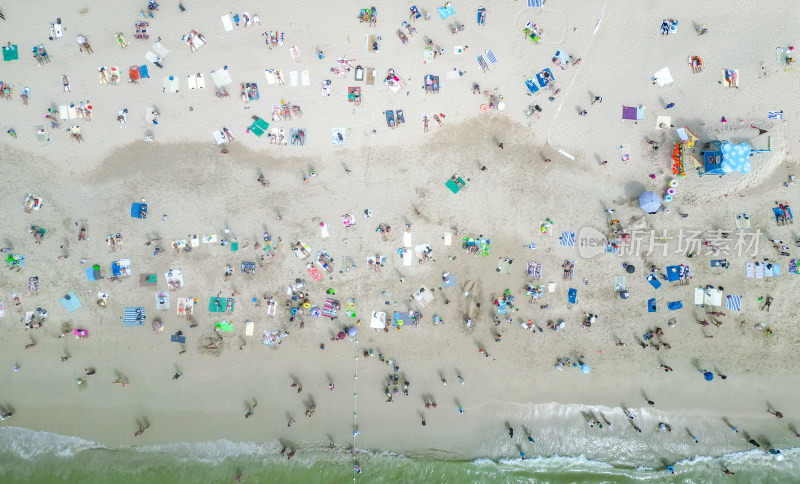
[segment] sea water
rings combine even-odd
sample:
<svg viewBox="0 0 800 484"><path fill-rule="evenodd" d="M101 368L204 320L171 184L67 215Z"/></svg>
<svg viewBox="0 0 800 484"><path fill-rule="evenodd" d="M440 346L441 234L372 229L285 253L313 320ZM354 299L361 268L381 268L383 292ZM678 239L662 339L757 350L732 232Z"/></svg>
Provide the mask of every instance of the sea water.
<svg viewBox="0 0 800 484"><path fill-rule="evenodd" d="M483 459L460 460L424 453L411 456L377 451L358 451L354 454L348 449L330 449L325 443L309 443L298 446L296 458L289 460L279 454L280 444L276 442L258 443L236 443L224 440L210 442L130 447L110 448L78 438L11 427L0 428L0 484L69 483L159 484L164 483L231 483L241 471L246 483L346 483L350 482L393 483L635 483L643 482L706 483L724 482L781 483L800 482L800 448L782 449L784 460L778 461L764 450L756 449L717 456L696 456L673 462L677 475L668 476L662 465L646 466L630 466L618 464L631 459L592 460L581 456L536 456L534 451L528 451L528 459ZM722 473L723 466L735 472L734 479ZM353 468L354 458L363 471L355 475Z"/></svg>

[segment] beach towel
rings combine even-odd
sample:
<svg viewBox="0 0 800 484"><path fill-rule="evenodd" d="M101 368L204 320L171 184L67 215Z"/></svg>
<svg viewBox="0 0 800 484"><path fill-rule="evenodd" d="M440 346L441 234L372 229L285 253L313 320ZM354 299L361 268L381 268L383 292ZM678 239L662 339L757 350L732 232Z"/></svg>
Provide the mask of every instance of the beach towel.
<svg viewBox="0 0 800 484"><path fill-rule="evenodd" d="M726 295L726 303L725 307L730 310L741 311L741 306L742 296L738 295Z"/></svg>
<svg viewBox="0 0 800 484"><path fill-rule="evenodd" d="M411 252L407 250L403 252L402 257L403 265L406 266L411 266L413 261L412 253Z"/></svg>
<svg viewBox="0 0 800 484"><path fill-rule="evenodd" d="M706 289L704 288L695 288L695 305L722 306L722 293L719 289L713 288Z"/></svg>
<svg viewBox="0 0 800 484"><path fill-rule="evenodd" d="M217 88L221 88L233 82L229 72L226 68L222 68L211 72L211 76Z"/></svg>
<svg viewBox="0 0 800 484"><path fill-rule="evenodd" d="M5 61L9 61L18 60L19 53L17 45L13 44L11 44L2 47L3 59Z"/></svg>
<svg viewBox="0 0 800 484"><path fill-rule="evenodd" d="M147 203L133 203L131 207L131 218L145 218L147 211Z"/></svg>
<svg viewBox="0 0 800 484"><path fill-rule="evenodd" d="M322 222L320 226L321 230L321 238L328 238L329 236L329 228L327 224L323 222Z"/></svg>
<svg viewBox="0 0 800 484"><path fill-rule="evenodd" d="M446 246L450 246L452 243L452 233L448 232L445 232L444 237L444 245Z"/></svg>
<svg viewBox="0 0 800 484"><path fill-rule="evenodd" d="M191 316L193 310L194 304L194 298L178 298L178 302L176 310L177 315L187 317Z"/></svg>
<svg viewBox="0 0 800 484"><path fill-rule="evenodd" d="M482 25L486 24L485 23L486 16L486 12L485 8L481 7L479 7L477 11L477 24Z"/></svg>
<svg viewBox="0 0 800 484"><path fill-rule="evenodd" d="M70 120L71 119L76 119L77 117L77 111L74 105L75 104L71 104L67 107L67 112Z"/></svg>
<svg viewBox="0 0 800 484"><path fill-rule="evenodd" d="M232 332L233 330L233 326L231 322L229 321L224 320L215 324L215 331Z"/></svg>
<svg viewBox="0 0 800 484"><path fill-rule="evenodd" d="M453 180L448 180L445 184L451 191L452 193L457 194L461 189L461 187ZM460 183L465 186L466 184L461 177L458 177L459 184Z"/></svg>
<svg viewBox="0 0 800 484"><path fill-rule="evenodd" d="M623 106L622 109L622 119L627 120L640 120L644 119L644 112L645 108L641 106L637 107Z"/></svg>
<svg viewBox="0 0 800 484"><path fill-rule="evenodd" d="M747 263L746 264L746 273L745 277L748 278L753 278L754 276L754 264L753 262L749 262Z"/></svg>
<svg viewBox="0 0 800 484"><path fill-rule="evenodd" d="M233 30L234 26L230 15L224 15L220 17L223 25L224 31L229 32Z"/></svg>
<svg viewBox="0 0 800 484"><path fill-rule="evenodd" d="M24 267L25 259L25 255L21 254L9 254L6 260L7 267Z"/></svg>
<svg viewBox="0 0 800 484"><path fill-rule="evenodd" d="M617 292L627 290L626 277L627 276L621 275L615 275L614 278L614 291Z"/></svg>
<svg viewBox="0 0 800 484"><path fill-rule="evenodd" d="M758 279L762 279L764 278L764 274L765 264L760 262L756 262L755 265L755 278Z"/></svg>
<svg viewBox="0 0 800 484"><path fill-rule="evenodd" d="M420 306L424 308L434 301L434 297L432 292L424 286L421 286L414 294L414 298L420 305Z"/></svg>
<svg viewBox="0 0 800 484"><path fill-rule="evenodd" d="M165 292L155 292L156 308L158 310L165 310L170 308L170 300L169 293Z"/></svg>
<svg viewBox="0 0 800 484"><path fill-rule="evenodd" d="M305 146L307 141L307 129L303 128L290 128L290 140L291 146Z"/></svg>
<svg viewBox="0 0 800 484"><path fill-rule="evenodd" d="M339 301L334 299L327 298L324 303L320 315L332 319L336 318L337 307L339 307Z"/></svg>
<svg viewBox="0 0 800 484"><path fill-rule="evenodd" d="M388 127L393 128L395 127L394 111L390 110L386 110L388 111L385 111L385 115L387 124Z"/></svg>
<svg viewBox="0 0 800 484"><path fill-rule="evenodd" d="M310 74L309 70L303 70L301 73L301 85L305 87L310 86Z"/></svg>
<svg viewBox="0 0 800 484"><path fill-rule="evenodd" d="M145 311L144 307L126 307L124 311L123 322L125 326L143 326L146 318Z"/></svg>
<svg viewBox="0 0 800 484"><path fill-rule="evenodd" d="M179 289L184 287L184 278L181 270L177 270L173 269L164 274L167 285L170 289Z"/></svg>
<svg viewBox="0 0 800 484"><path fill-rule="evenodd" d="M456 276L455 276L451 274L444 278L443 277L443 282L442 287L451 287L456 286L457 282L456 280Z"/></svg>
<svg viewBox="0 0 800 484"><path fill-rule="evenodd" d="M88 266L85 270L87 278L87 279L89 282L93 282L95 281L94 270L93 268L89 267Z"/></svg>
<svg viewBox="0 0 800 484"><path fill-rule="evenodd" d="M268 85L273 85L277 83L277 79L275 74L275 70L270 69L266 69L268 70L265 70L265 75L267 82Z"/></svg>
<svg viewBox="0 0 800 484"><path fill-rule="evenodd" d="M542 275L542 264L535 262L528 262L526 266L526 276L533 279L541 279Z"/></svg>
<svg viewBox="0 0 800 484"><path fill-rule="evenodd" d="M735 69L723 69L722 84L726 87L738 87L739 79L739 71Z"/></svg>
<svg viewBox="0 0 800 484"><path fill-rule="evenodd" d="M191 75L187 75L187 80L188 88L189 90L193 90L197 88L196 81L196 76L189 74Z"/></svg>
<svg viewBox="0 0 800 484"><path fill-rule="evenodd" d="M299 49L297 46L292 46L289 50L292 59L299 63L301 60Z"/></svg>
<svg viewBox="0 0 800 484"><path fill-rule="evenodd" d="M680 266L669 266L665 269L667 270L668 281L673 282L679 281L680 279Z"/></svg>
<svg viewBox="0 0 800 484"><path fill-rule="evenodd" d="M485 53L486 54L486 58L489 62L489 63L493 64L497 63L497 59L495 55L492 50L486 50Z"/></svg>
<svg viewBox="0 0 800 484"><path fill-rule="evenodd" d="M151 274L140 274L140 281L139 283L140 287L153 286L157 286L157 277L155 273Z"/></svg>
<svg viewBox="0 0 800 484"><path fill-rule="evenodd" d="M251 321L245 321L245 335L248 336L253 336L254 332L254 323Z"/></svg>
<svg viewBox="0 0 800 484"><path fill-rule="evenodd" d="M660 288L662 284L654 274L650 274L647 276L647 280L650 284L656 290Z"/></svg>
<svg viewBox="0 0 800 484"><path fill-rule="evenodd" d="M485 72L489 69L486 60L484 59L482 55L480 55L476 57L476 59L480 68Z"/></svg>
<svg viewBox="0 0 800 484"><path fill-rule="evenodd" d="M130 275L131 271L130 269L131 265L130 259L120 259L112 262L112 274L115 276L126 276Z"/></svg>
<svg viewBox="0 0 800 484"><path fill-rule="evenodd" d="M82 306L81 302L79 300L74 292L71 292L66 295L60 299L62 306L66 309L68 313L71 313Z"/></svg>
<svg viewBox="0 0 800 484"><path fill-rule="evenodd" d="M162 58L166 58L169 54L172 51L163 46L160 41L154 43L152 47L152 51Z"/></svg>
<svg viewBox="0 0 800 484"><path fill-rule="evenodd" d="M403 110L397 110L396 113L396 126L400 127L399 126L405 123L404 115Z"/></svg>
<svg viewBox="0 0 800 484"><path fill-rule="evenodd" d="M345 128L332 128L332 143L338 145L344 145L346 141L346 133Z"/></svg>
<svg viewBox="0 0 800 484"><path fill-rule="evenodd" d="M170 339L171 342L175 342L181 344L185 344L187 338L183 335L173 334Z"/></svg>
<svg viewBox="0 0 800 484"><path fill-rule="evenodd" d="M226 312L229 304L232 312L234 308L235 302L234 298L229 298L211 297L209 303L209 312L215 313L218 312Z"/></svg>
<svg viewBox="0 0 800 484"><path fill-rule="evenodd" d="M652 298L648 300L648 312L656 312L657 308L656 303L656 299L654 298Z"/></svg>
<svg viewBox="0 0 800 484"><path fill-rule="evenodd" d="M675 302L670 302L667 304L669 312L670 311L672 311L677 310L682 308L683 306L681 301L673 301Z"/></svg>
<svg viewBox="0 0 800 484"><path fill-rule="evenodd" d="M216 130L212 132L212 135L214 139L216 144L220 145L225 143L228 141L227 138L222 130Z"/></svg>
<svg viewBox="0 0 800 484"><path fill-rule="evenodd" d="M323 279L323 275L320 272L313 264L309 263L307 265L307 272L311 275L314 280L314 281L319 282Z"/></svg>
<svg viewBox="0 0 800 484"><path fill-rule="evenodd" d="M577 290L571 287L568 291L568 299L569 303L574 304L576 304L577 298Z"/></svg>
<svg viewBox="0 0 800 484"><path fill-rule="evenodd" d="M163 85L165 92L175 93L179 92L179 81L177 77L173 76L165 76L164 78Z"/></svg>
<svg viewBox="0 0 800 484"><path fill-rule="evenodd" d="M781 265L776 263L776 264L773 265L773 269L774 277L779 277L781 274Z"/></svg>
<svg viewBox="0 0 800 484"><path fill-rule="evenodd" d="M554 77L551 70L548 68L546 68L536 75L539 84L542 88L546 87L550 82L554 81ZM549 74L548 76L545 76L545 72Z"/></svg>
<svg viewBox="0 0 800 484"><path fill-rule="evenodd" d="M366 52L371 53L375 53L379 52L380 44L380 35L376 34L366 34Z"/></svg>
<svg viewBox="0 0 800 484"><path fill-rule="evenodd" d="M574 232L562 231L559 243L561 246L574 247L576 234Z"/></svg>
<svg viewBox="0 0 800 484"><path fill-rule="evenodd" d="M737 214L735 217L735 222L737 230L747 229L751 228L751 221L748 214L744 213L745 214Z"/></svg>
<svg viewBox="0 0 800 484"><path fill-rule="evenodd" d="M773 276L773 267L774 267L771 263L767 263L763 265L765 266L764 276L766 278L772 278Z"/></svg>
<svg viewBox="0 0 800 484"><path fill-rule="evenodd" d="M498 267L498 272L504 275L510 275L512 271L513 267L513 265L510 260L511 259L506 259L502 261L501 261Z"/></svg>
<svg viewBox="0 0 800 484"><path fill-rule="evenodd" d="M370 328L379 329L384 329L386 326L386 312L379 312L373 311L371 316L370 323Z"/></svg>
<svg viewBox="0 0 800 484"><path fill-rule="evenodd" d="M66 105L61 105L63 106L59 106L59 115L61 120L64 121L68 120L69 118L68 110Z"/></svg>
<svg viewBox="0 0 800 484"><path fill-rule="evenodd" d="M659 86L663 87L664 85L672 83L673 79L668 68L666 67L661 69L654 74L653 78Z"/></svg>
<svg viewBox="0 0 800 484"><path fill-rule="evenodd" d="M297 87L298 85L298 71L290 71L289 74L290 82L290 86L293 87Z"/></svg>
<svg viewBox="0 0 800 484"><path fill-rule="evenodd" d="M783 210L779 207L774 207L773 210L776 219L776 223L781 224L780 217L784 214ZM784 205L786 213L785 219L787 220L783 223L787 223L793 220L793 215L788 205Z"/></svg>
<svg viewBox="0 0 800 484"><path fill-rule="evenodd" d="M791 274L800 274L800 264L798 264L798 260L796 259L790 259L788 272Z"/></svg>
<svg viewBox="0 0 800 484"><path fill-rule="evenodd" d="M269 123L260 118L257 117L249 127L249 131L253 133L258 137L261 137L269 128Z"/></svg>
<svg viewBox="0 0 800 484"><path fill-rule="evenodd" d="M455 14L455 10L450 2L447 2L446 4L438 9L438 12L441 18L441 19L445 19Z"/></svg>
<svg viewBox="0 0 800 484"><path fill-rule="evenodd" d="M63 29L61 23L51 23L50 25L51 37L54 39L58 39L63 38Z"/></svg>
<svg viewBox="0 0 800 484"><path fill-rule="evenodd" d="M771 120L782 120L783 118L783 111L769 111L768 114L768 119Z"/></svg>
<svg viewBox="0 0 800 484"><path fill-rule="evenodd" d="M542 8L544 0L527 0L527 6L533 8Z"/></svg>

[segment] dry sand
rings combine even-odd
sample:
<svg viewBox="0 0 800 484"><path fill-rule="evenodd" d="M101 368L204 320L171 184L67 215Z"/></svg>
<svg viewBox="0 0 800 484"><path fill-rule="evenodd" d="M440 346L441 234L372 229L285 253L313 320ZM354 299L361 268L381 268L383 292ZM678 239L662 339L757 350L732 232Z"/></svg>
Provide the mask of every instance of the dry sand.
<svg viewBox="0 0 800 484"><path fill-rule="evenodd" d="M2 244L28 256L24 269L0 278L5 313L0 342L0 401L17 409L11 424L117 444L134 442L135 419L147 417L152 424L148 443L227 439L348 442L353 430L353 392L358 391L359 446L403 451L430 448L467 455L489 454L475 436L500 431L505 420L543 426L555 416L580 421L575 408L550 403L639 408L643 389L673 419L716 421L723 415L749 420L769 434L785 428L765 414L765 398L781 409L797 407L797 377L793 368L797 329L790 324L797 284L782 257L762 238L757 257L777 259L785 274L773 280L744 279L745 256L728 256L730 270L710 269L707 254L691 259L674 253L679 229L734 229L734 213L749 212L754 228L793 245L796 230L775 227L771 209L776 199L800 206L796 188L781 185L796 169L790 124L796 110L796 73L775 63L774 48L789 43L793 3L784 1L756 16L722 2L649 8L632 1L595 4L550 1L543 11L528 9L520 1L490 5L486 27L475 26L475 3L453 2L465 31L453 36L430 3L433 20L416 22L417 34L404 46L393 33L408 16L407 5L380 6L377 29L355 20L360 3L271 5L269 12L230 2L186 2L187 13L165 5L150 22L150 41L133 39L138 6L91 2L53 13L67 28L63 40L47 41L49 21L26 6L7 6L4 30L23 53L19 61L3 64L0 78L16 87L14 99L3 104L2 130L15 128L19 139L2 138ZM675 126L688 125L702 140L723 139L765 147L767 136L756 137L751 122L771 130L774 151L753 157L753 173L700 178L690 168L669 214L645 215L635 202L642 190L666 188L674 130L655 129L655 117L669 101ZM359 359L356 391L352 343L328 341L348 321L307 318L301 330L283 305L286 286L299 277L307 280L311 300L319 306L331 286L340 301L357 297L361 325L357 348L392 358L411 382L411 396L384 404L383 383L391 370L374 359ZM606 229L608 206L627 229L666 229L674 238L668 255L584 258L557 243L561 230ZM303 117L275 126L308 128L307 147L278 147L244 132L252 114L269 118L272 103L283 100L302 107ZM381 83L364 87L364 101L358 109L346 102L346 87L359 84L328 73L339 54L376 69L379 81L391 67L408 82L408 92L393 93ZM87 100L95 107L92 122L80 121L85 143L75 143L61 130L53 130L50 143L36 143L33 132L48 107ZM164 271L182 268L187 286L171 296L199 298L193 330L171 310L156 312L153 288L138 287L139 273L159 274L158 290L165 290ZM424 310L421 327L376 334L365 327L373 310L419 308L408 299L420 284L436 289L436 304ZM702 328L694 323L693 287L723 285L726 293L743 295L742 312L726 311L723 327ZM97 66L142 64L145 51L159 35L172 53L138 85L99 86ZM160 236L162 245L190 234L222 234L225 227L248 245L237 253L211 243L184 255L168 249L157 258L143 242ZM218 318L204 311L209 297L238 291L233 333L226 333L222 352L204 350ZM288 247L296 239L333 255L336 271L323 282L314 283ZM690 263L695 275L689 287L652 289L643 278L646 266ZM81 257L109 272L111 260L130 256L134 275L120 282L86 281ZM238 272L240 262L257 258L252 246L266 229L273 235L278 255L249 279ZM557 282L556 291L530 304L521 289L529 259L544 264L544 283ZM414 244L430 243L435 262L403 267L398 253L405 223L411 223ZM492 299L508 288L518 299L513 324L502 323L503 342L493 342ZM493 239L491 257L474 257L441 242L445 231ZM263 69L311 70L311 87L267 86ZM26 311L41 306L49 312L46 327L26 332L9 296L17 292ZM562 91L528 97L524 79L550 66ZM246 8L260 16L264 26L223 32L219 15ZM215 99L209 72L227 65L234 81L229 99ZM628 280L630 300L615 299L612 279L624 261L639 268ZM640 349L634 339L660 325L672 350ZM505 112L479 113L485 97L471 92L473 83L504 96ZM567 320L566 333L522 331L520 320ZM125 328L119 319L125 306L145 306L149 323L143 328ZM557 357L584 355L592 374L552 370ZM209 133L229 125L237 139L222 156ZM259 82L261 100L246 104L238 100L238 82ZM278 352L259 344L264 329L290 332ZM249 300L271 293L282 305L273 319ZM265 48L260 33L268 28L285 30L285 47ZM557 48L583 60L563 72L549 61ZM543 41L534 46L519 33L527 20L544 27ZM621 121L622 104L648 106L643 122ZM422 64L426 35L447 51L442 58ZM179 38L195 28L209 41L195 54ZM740 90L718 85L723 67L740 69ZM57 339L64 323L90 330L88 340ZM27 50L44 41L53 62L38 68ZM19 208L29 191L45 197L44 209L28 214ZM445 306L438 285L443 270L456 274L460 286L443 290L452 303ZM387 129L382 111L403 108L407 126ZM130 203L146 197L151 215L145 220L129 218ZM676 82L662 88L649 83L655 70L668 66ZM706 384L693 366L724 371L731 379ZM68 315L57 299L74 290L84 307ZM454 172L469 180L467 189L455 195L442 185ZM663 38L657 30L663 17L680 19L680 33ZM444 126L422 133L422 114L445 113ZM474 56L491 48L499 61L482 74ZM379 54L364 53L364 36L375 31L383 37ZM423 94L423 75L441 75L441 94ZM185 75L204 71L207 88L188 92ZM163 75L181 76L180 93L161 93ZM380 274L368 271L365 257L379 253L388 259ZM105 242L106 233L122 233L124 249L112 254ZM482 304L473 328L463 326L468 302ZM49 229L43 243L35 246L27 230L32 223ZM685 59L694 53L704 57L705 71L693 75ZM560 280L563 260L577 259L574 281ZM347 127L346 146L330 144L331 127ZM87 34L95 53L80 54L73 36ZM516 260L510 276L495 272L499 256ZM159 126L147 125L143 112L152 104L160 109ZM188 335L185 355L168 337L179 329ZM79 244L75 222L86 218L91 238ZM583 311L601 315L592 329L579 329ZM538 234L539 223L548 217L555 221L553 238ZM41 279L39 295L29 296L24 286L32 275ZM522 111L534 102L544 108L539 118L526 119ZM90 366L98 371L83 389L74 382ZM344 213L356 214L357 225L345 230L338 219ZM164 333L154 334L148 326L155 315L167 324ZM313 421L302 415L308 398L319 405ZM758 297L775 297L770 314L759 311ZM421 395L431 395L440 405L435 411L424 411ZM358 268L340 274L342 256L351 256ZM255 418L243 420L248 400L258 399ZM783 110L788 121L766 122L769 110ZM98 290L111 295L106 309L93 304ZM381 222L394 227L387 242L374 229ZM691 22L708 24L711 34L698 38ZM120 50L112 34L123 30L130 46ZM127 128L117 127L116 112L129 109ZM126 389L111 384L118 371L131 381ZM761 320L773 327L772 337L752 329ZM61 93L60 75L70 75L72 93ZM319 85L331 78L332 96L321 98ZM579 289L578 305L566 304L570 286ZM667 313L666 301L683 300L684 309ZM658 297L659 312L647 313L646 299ZM255 321L255 337L244 337L245 320ZM305 386L299 396L288 389L293 377ZM18 93L30 86L30 105L22 106ZM293 63L288 48L299 46L302 62ZM330 238L320 239L319 222L330 225ZM467 55L453 56L453 45L468 45ZM631 145L631 161L621 161L622 145ZM476 281L468 300L460 292L467 282ZM264 189L255 180L262 170L271 185ZM429 422L423 435L418 416L423 410ZM458 80L445 77L453 68L465 72ZM234 277L223 279L225 264L234 266ZM664 141L656 153L646 139ZM576 157L573 161L559 154L553 145ZM185 376L171 381L177 366ZM676 370L664 375L662 361ZM433 327L434 314L447 322ZM302 182L311 169L319 175ZM590 106L594 94L604 102Z"/></svg>

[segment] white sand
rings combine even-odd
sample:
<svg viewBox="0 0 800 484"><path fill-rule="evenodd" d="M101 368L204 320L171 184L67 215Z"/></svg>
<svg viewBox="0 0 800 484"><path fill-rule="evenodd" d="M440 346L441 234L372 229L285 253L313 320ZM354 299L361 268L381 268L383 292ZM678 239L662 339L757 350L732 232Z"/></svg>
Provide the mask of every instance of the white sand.
<svg viewBox="0 0 800 484"><path fill-rule="evenodd" d="M0 278L0 297L6 308L0 344L0 401L17 409L10 424L114 443L133 443L134 420L147 417L153 425L147 443L218 439L350 440L354 390L352 345L328 341L347 321L307 318L301 330L283 305L286 286L299 276L309 281L311 300L320 307L330 286L341 302L357 297L362 324L358 345L394 359L411 382L411 396L384 404L383 383L391 370L373 359L358 359L358 446L400 450L432 448L479 456L493 451L474 441L479 432L501 432L504 420L544 426L555 418L579 420L572 412L534 404L643 405L642 390L673 418L704 419L718 426L721 415L748 419L767 435L784 436L785 426L765 413L765 398L781 410L796 404L798 379L793 369L797 329L790 324L797 284L784 258L762 239L758 255L780 261L784 275L771 281L744 279L745 257L728 256L730 270L709 269L709 255L693 258L671 255L580 258L576 249L558 246L558 233L590 226L605 232L608 206L628 229L704 230L734 227L734 213L749 212L755 228L793 245L793 227L776 228L771 210L776 199L800 207L796 186L784 189L797 147L790 128L797 107L795 71L775 62L775 47L788 45L797 7L787 0L759 13L729 8L724 2L650 8L631 1L598 5L552 0L539 12L518 1L490 5L485 28L475 25L475 4L454 1L456 16L442 22L431 3L432 21L416 21L417 35L403 46L394 32L408 15L407 5L378 6L379 26L372 29L354 18L363 4L282 4L260 12L251 5L187 1L187 13L165 5L150 22L148 42L132 37L139 6L94 2L82 10L51 11L67 29L62 40L48 42L48 20L27 5L4 7L6 37L21 48L20 61L2 64L0 79L15 86L14 100L4 103L1 129L15 128L19 139L2 138L2 245L27 256L25 268ZM699 178L689 166L670 214L645 215L635 202L643 189L665 190L675 130L656 130L655 119L669 101L674 126L688 125L702 140L723 139L766 147L767 135L755 138L751 123L771 130L773 152L754 156L751 174ZM377 334L364 327L372 310L392 310L384 301L398 302L399 311L419 284L438 289L420 327ZM306 147L278 147L244 132L253 114L270 119L271 105L282 100L301 107L304 117L272 126L308 129ZM173 312L156 313L152 288L139 288L139 273L158 273L158 290L166 290L163 274L170 268L183 269L187 287L170 296L199 298L193 330ZM93 121L78 120L86 143L74 143L62 129L52 131L50 143L36 143L32 126L42 123L48 107L89 100L94 107ZM693 288L707 284L724 285L725 293L743 295L743 311L728 311L721 328L702 328L694 324ZM145 52L159 35L171 52L161 69L149 64L151 79L111 86L98 84L97 67L143 65ZM203 350L219 317L205 312L209 297L238 290L233 332L219 353ZM326 248L336 263L333 279L315 284L287 247L300 237L315 252ZM236 253L218 245L202 245L188 255L176 254L165 245L189 234L222 234L225 226L249 246ZM690 287L652 289L643 278L646 267L690 262L695 275ZM413 244L430 243L436 262L404 268L398 255L404 223L413 223ZM266 229L274 236L278 256L249 280L237 271L242 260L256 260L252 246ZM544 264L544 283L557 282L557 291L530 305L522 290L525 261ZM122 282L86 282L82 257L110 272L110 262L130 256L134 275ZM340 54L356 59L352 64L378 68L375 87L340 79L328 72ZM518 300L513 324L502 323L503 343L494 343L491 300L508 287ZM450 248L440 238L454 231L494 240L490 258L465 255L456 235ZM43 307L49 312L46 328L25 332L9 296L20 292L25 310ZM528 98L524 80L549 66L561 91L550 103L548 89ZM224 32L218 16L246 7L264 26ZM628 279L631 299L615 300L611 285L624 260L639 268ZM216 99L210 72L227 65L232 76L231 98ZM633 339L658 325L671 350L640 349ZM145 306L149 320L145 328L125 328L119 319L125 306ZM524 332L517 321L531 318L542 327L550 320L567 320L566 334ZM592 374L552 370L557 357L585 355ZM504 96L505 112L479 112L487 97L471 93L473 83ZM467 304L460 287L477 280L469 299L482 305L473 330L463 328ZM264 329L290 331L278 352L259 345ZM267 292L282 303L274 319L249 302ZM391 67L408 83L408 93L395 94L380 82ZM258 82L262 99L245 105L238 97L239 82ZM237 138L222 156L210 133L227 125ZM456 275L460 286L444 290L453 303L444 305L437 286L444 269ZM583 60L563 72L549 61L558 48ZM423 434L418 417L426 393L439 402ZM426 35L447 52L427 66L421 61ZM45 197L45 208L29 215L19 208L28 191ZM537 46L524 39L520 31L528 20L541 25L545 35ZM70 290L79 295L84 307L68 316L57 300ZM731 380L707 384L694 369L695 364L727 373ZM89 340L57 339L63 323L90 330ZM272 29L285 30L285 46L266 49L260 33ZM726 89L718 83L726 66L739 69L741 89ZM179 38L194 28L209 42L194 54ZM621 105L646 105L644 121L621 121ZM28 49L44 41L53 62L38 68ZM653 72L668 65L676 82L663 88L650 84ZM467 189L455 196L442 185L454 172L469 180ZM151 214L145 221L129 218L130 202L148 200ZM311 87L289 87L289 71L310 70ZM482 74L474 56L491 48L499 61ZM345 100L347 86L363 86L365 100L357 109ZM365 35L376 31L383 37L379 54L364 53ZM263 70L282 68L287 86L267 86ZM383 111L405 111L406 126L388 129ZM380 275L369 272L364 258L379 253L388 259ZM663 16L681 20L678 35L659 36ZM423 94L423 75L440 75L441 93ZM187 91L185 76L205 72L206 89ZM347 127L347 145L338 148L329 142L332 127ZM422 133L422 114L446 113L442 129L432 119L429 134ZM560 267L565 259L577 259L574 281L563 283ZM43 243L36 246L26 230L32 223L49 229ZM161 93L164 75L180 77L180 93ZM515 258L511 276L495 273L498 256ZM125 249L111 254L104 235L120 232ZM548 216L556 222L552 238L541 237L537 225ZM82 391L74 381L91 365L98 373ZM79 53L74 35L87 34L95 54ZM88 219L90 240L78 243L75 221ZM180 328L188 335L185 355L168 337ZM591 330L579 330L583 311L601 315ZM157 259L143 242L159 236L165 254ZM41 278L40 294L29 297L24 285L32 275ZM686 57L701 54L705 71L692 75ZM532 103L544 108L538 119L524 119L523 110ZM163 334L153 334L148 324L156 314L167 325ZM345 213L356 214L357 225L345 231L338 218ZM340 275L342 255L352 257L358 269ZM260 401L253 420L241 419L251 398ZM758 297L775 297L771 313L759 312ZM158 106L159 126L146 123L146 107ZM314 420L302 416L308 398L319 404ZM766 122L769 110L784 110L787 122ZM374 231L379 222L394 227L387 242ZM105 309L93 304L97 290L111 294ZM566 306L567 288L579 289L578 305ZM711 33L698 38L691 23L707 23ZM69 74L73 92L61 93L60 75ZM111 385L118 371L131 381L128 388ZM772 337L752 329L761 320L773 327ZM320 83L331 78L331 98L320 97ZM129 109L127 128L117 126L117 111ZM112 34L123 31L130 46L121 50ZM304 384L300 396L288 390L293 376ZM666 313L667 301L683 300L683 310ZM255 321L255 337L244 338L245 320ZM648 298L658 297L658 313L645 312ZM454 19L467 27L455 36L447 29ZM23 86L32 89L28 107L19 102ZM631 145L631 161L622 162L620 145ZM292 62L288 47L298 45L302 62ZM263 189L255 180L262 169L271 186ZM453 56L453 45L469 45L466 55ZM330 238L320 239L321 221L330 225ZM466 73L453 81L445 75L454 68ZM665 141L655 154L646 139ZM234 267L233 278L222 278L226 263ZM662 361L676 370L667 376L658 366ZM301 179L313 169L320 174L305 184ZM66 364L57 360L66 350L73 356ZM485 347L493 357L482 358L476 348ZM172 382L176 365L185 375ZM575 157L561 157L552 144ZM447 322L433 327L434 314ZM32 337L39 345L24 352ZM468 411L459 417L456 401ZM155 143L141 141L151 131ZM458 386L456 371L468 381Z"/></svg>

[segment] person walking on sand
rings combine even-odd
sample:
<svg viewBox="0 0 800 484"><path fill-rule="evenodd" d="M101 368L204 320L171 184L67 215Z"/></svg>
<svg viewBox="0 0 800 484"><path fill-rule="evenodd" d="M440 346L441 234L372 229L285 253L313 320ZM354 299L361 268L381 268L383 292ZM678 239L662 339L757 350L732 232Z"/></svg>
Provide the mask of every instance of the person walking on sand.
<svg viewBox="0 0 800 484"><path fill-rule="evenodd" d="M136 437L140 436L150 428L150 426L148 422L145 426L146 427L141 427L140 425L139 429L135 432L134 436Z"/></svg>
<svg viewBox="0 0 800 484"><path fill-rule="evenodd" d="M675 103L673 102L665 105L664 109L670 109L674 107L675 107Z"/></svg>
<svg viewBox="0 0 800 484"><path fill-rule="evenodd" d="M779 411L772 409L771 409L767 411L767 412L774 415L778 418L783 418L783 414Z"/></svg>
<svg viewBox="0 0 800 484"><path fill-rule="evenodd" d="M602 103L603 99L601 96L595 96L591 104L595 104L597 102Z"/></svg>
<svg viewBox="0 0 800 484"><path fill-rule="evenodd" d="M251 417L254 413L254 409L257 405L257 401L254 400L253 404L249 407L248 411L245 415L245 417L246 419Z"/></svg>
<svg viewBox="0 0 800 484"><path fill-rule="evenodd" d="M427 425L426 422L425 418L423 415L421 418L421 424L423 427Z"/></svg>
<svg viewBox="0 0 800 484"><path fill-rule="evenodd" d="M179 379L181 377L183 373L179 371L175 371L177 372L174 374L172 379L175 380Z"/></svg>
<svg viewBox="0 0 800 484"><path fill-rule="evenodd" d="M513 440L514 432L513 427L509 427L508 430L509 435Z"/></svg>

